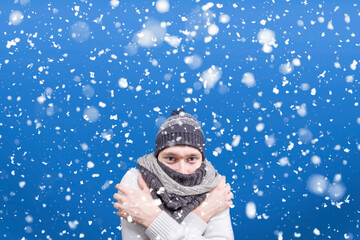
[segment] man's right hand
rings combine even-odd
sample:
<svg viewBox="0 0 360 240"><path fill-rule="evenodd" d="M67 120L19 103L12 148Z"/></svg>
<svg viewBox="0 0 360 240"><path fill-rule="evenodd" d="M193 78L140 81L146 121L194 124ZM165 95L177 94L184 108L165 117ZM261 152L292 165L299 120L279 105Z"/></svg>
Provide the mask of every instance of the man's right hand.
<svg viewBox="0 0 360 240"><path fill-rule="evenodd" d="M127 187L123 184L117 184L116 188L124 194L115 193L113 197L119 202L114 203L114 208L118 209L117 215L124 218L138 223L148 228L155 219L162 211L154 202L154 200L146 183L140 174L138 178L139 185L142 190L133 190Z"/></svg>
<svg viewBox="0 0 360 240"><path fill-rule="evenodd" d="M193 213L200 217L203 221L207 222L211 219L210 218L222 212L231 206L233 206L233 203L231 199L234 197L229 184L225 182L225 178L226 177L222 176L217 186L212 190L208 193L206 198L198 207L193 210Z"/></svg>

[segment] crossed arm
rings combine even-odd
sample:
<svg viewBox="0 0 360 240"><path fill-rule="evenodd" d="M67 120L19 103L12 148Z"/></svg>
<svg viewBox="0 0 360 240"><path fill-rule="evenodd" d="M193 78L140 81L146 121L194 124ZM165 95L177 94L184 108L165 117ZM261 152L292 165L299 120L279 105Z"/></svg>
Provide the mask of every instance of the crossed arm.
<svg viewBox="0 0 360 240"><path fill-rule="evenodd" d="M202 239L202 235L206 233L208 238L212 235L214 235L213 239L233 239L230 217L229 212L229 208L232 204L233 195L230 190L230 185L225 183L225 179L223 176L218 184L218 186L208 193L207 197L203 203L195 209L185 218L184 222L188 222L187 226L178 223L158 207L151 196L150 190L143 179L140 174L137 179L141 190L133 190L123 184L117 184L116 188L124 194L115 193L113 198L118 201L113 205L118 210L117 215L133 223L129 225L133 226L134 222L143 226L148 236L153 232L160 236L163 234L153 231L158 224L160 229L164 225L178 231L169 231L165 234L173 233L172 239L190 239L190 234L193 237L194 232L197 232L196 239ZM225 232L222 229L213 230L219 226L227 228L223 237L219 233ZM198 231L188 231L192 227ZM166 236L166 240L170 236Z"/></svg>

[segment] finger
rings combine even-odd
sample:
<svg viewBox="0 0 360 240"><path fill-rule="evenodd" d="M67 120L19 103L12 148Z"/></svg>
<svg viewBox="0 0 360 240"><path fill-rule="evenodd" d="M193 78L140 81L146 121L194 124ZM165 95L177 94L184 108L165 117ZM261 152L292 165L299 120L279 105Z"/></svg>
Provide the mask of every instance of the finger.
<svg viewBox="0 0 360 240"><path fill-rule="evenodd" d="M141 190L145 191L144 190L148 192L150 192L150 190L148 186L143 178L141 174L139 174L138 178L138 182L141 189Z"/></svg>
<svg viewBox="0 0 360 240"><path fill-rule="evenodd" d="M116 215L122 218L125 218L126 220L127 216L126 213L123 211L120 210L116 212Z"/></svg>
<svg viewBox="0 0 360 240"><path fill-rule="evenodd" d="M217 187L223 188L225 184L226 179L225 176L221 176L221 177L218 183Z"/></svg>
<svg viewBox="0 0 360 240"><path fill-rule="evenodd" d="M121 210L122 206L119 202L117 202L113 204L113 207L117 209Z"/></svg>
<svg viewBox="0 0 360 240"><path fill-rule="evenodd" d="M121 217L125 219L129 222L133 222L133 220L130 214L129 214L126 212L122 211L119 213L120 217Z"/></svg>
<svg viewBox="0 0 360 240"><path fill-rule="evenodd" d="M233 194L230 192L226 197L227 202L228 201L232 201L230 200L233 199Z"/></svg>
<svg viewBox="0 0 360 240"><path fill-rule="evenodd" d="M120 217L121 217L126 219L128 215L125 211L118 211L116 214Z"/></svg>
<svg viewBox="0 0 360 240"><path fill-rule="evenodd" d="M125 202L126 198L125 196L118 193L115 193L113 196L114 199L120 202Z"/></svg>
<svg viewBox="0 0 360 240"><path fill-rule="evenodd" d="M234 197L233 193L231 191L230 193L229 196L230 194L230 199L233 199Z"/></svg>
<svg viewBox="0 0 360 240"><path fill-rule="evenodd" d="M115 187L120 191L126 195L129 195L131 192L130 188L129 188L123 184L117 184Z"/></svg>

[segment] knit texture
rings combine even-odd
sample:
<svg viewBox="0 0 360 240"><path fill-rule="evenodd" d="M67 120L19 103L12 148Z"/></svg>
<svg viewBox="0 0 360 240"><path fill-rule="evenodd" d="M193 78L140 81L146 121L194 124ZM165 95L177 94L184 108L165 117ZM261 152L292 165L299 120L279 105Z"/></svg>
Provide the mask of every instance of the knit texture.
<svg viewBox="0 0 360 240"><path fill-rule="evenodd" d="M164 170L164 172L178 183L185 186L192 186L199 185L202 181L206 173L205 167L206 167L205 163L203 161L199 168L197 168L195 172L191 174L182 174L176 171L175 171L164 164L158 161L159 166Z"/></svg>
<svg viewBox="0 0 360 240"><path fill-rule="evenodd" d="M182 145L191 146L197 148L202 154L204 160L205 156L205 139L204 134L201 128L201 124L197 120L197 119L190 114L185 112L184 109L174 109L171 115L161 126L157 134L155 144L155 150L154 152L156 157L158 156L159 152L165 148L173 146Z"/></svg>
<svg viewBox="0 0 360 240"><path fill-rule="evenodd" d="M159 207L170 215L174 219L178 222L181 223L188 214L205 200L207 191L208 192L217 186L220 176L208 160L206 158L201 166L192 174L182 174L175 171L158 161L152 153L139 158L137 162L140 173L151 190L152 198L161 200L161 204Z"/></svg>

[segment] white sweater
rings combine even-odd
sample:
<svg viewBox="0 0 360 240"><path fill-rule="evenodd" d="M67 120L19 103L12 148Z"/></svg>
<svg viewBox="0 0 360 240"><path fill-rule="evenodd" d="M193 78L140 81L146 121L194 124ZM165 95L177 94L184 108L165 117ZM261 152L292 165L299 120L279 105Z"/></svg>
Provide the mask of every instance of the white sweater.
<svg viewBox="0 0 360 240"><path fill-rule="evenodd" d="M202 219L192 212L187 215L181 224L180 224L171 217L164 211L156 218L148 228L134 222L129 222L125 219L121 219L122 233L122 239L125 240L197 240L203 240L207 239L212 240L233 240L234 238L231 222L229 208L221 213L211 218L208 223L204 222ZM138 169L132 168L124 175L120 183L124 184L130 188L136 190L140 190L140 186L138 184L138 176L140 173Z"/></svg>

